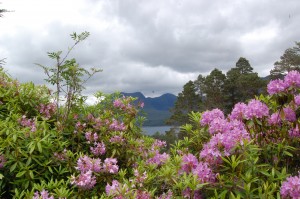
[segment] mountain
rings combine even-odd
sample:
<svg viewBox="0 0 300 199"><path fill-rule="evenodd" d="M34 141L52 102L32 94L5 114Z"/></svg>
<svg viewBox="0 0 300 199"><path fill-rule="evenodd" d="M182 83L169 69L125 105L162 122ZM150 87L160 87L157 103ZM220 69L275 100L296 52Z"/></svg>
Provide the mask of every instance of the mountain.
<svg viewBox="0 0 300 199"><path fill-rule="evenodd" d="M138 101L144 102L144 108L141 110L146 113L145 114L147 119L144 124L144 126L161 126L165 125L165 121L171 116L171 114L169 110L174 107L177 98L175 95L168 93L162 95L158 97L151 98L149 97L145 97L141 92L127 93L122 92L121 94L125 96L130 96L138 98L137 102Z"/></svg>

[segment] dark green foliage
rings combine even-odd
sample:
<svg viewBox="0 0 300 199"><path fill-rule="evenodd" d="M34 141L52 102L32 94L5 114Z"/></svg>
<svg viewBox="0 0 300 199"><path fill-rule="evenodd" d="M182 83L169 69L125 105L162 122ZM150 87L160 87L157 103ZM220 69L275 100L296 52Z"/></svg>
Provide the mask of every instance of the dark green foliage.
<svg viewBox="0 0 300 199"><path fill-rule="evenodd" d="M204 83L203 91L206 95L204 104L206 109L218 108L223 109L224 107L224 89L226 77L220 70L216 69L215 69L205 78Z"/></svg>
<svg viewBox="0 0 300 199"><path fill-rule="evenodd" d="M194 82L190 81L184 85L183 90L182 92L178 94L177 101L175 102L175 106L172 110L171 112L173 113L169 120L167 122L168 124L172 124L176 126L178 126L184 124L189 121L188 120L188 113L192 111L196 111L200 110L202 104L202 100L199 94L196 93L196 88Z"/></svg>
<svg viewBox="0 0 300 199"><path fill-rule="evenodd" d="M172 111L172 115L169 124L182 125L188 122L188 118L187 113L194 111L202 111L215 108L218 108L222 110L226 113L230 112L235 104L239 102L245 102L253 97L262 93L265 91L266 81L259 77L257 73L254 72L249 62L246 58L241 57L237 62L235 67L230 69L225 75L218 69L212 70L210 74L206 76L199 75L197 79L193 82L189 81L185 86L183 92L178 94L178 98L175 104L175 107ZM191 103L192 101L195 105L193 109L186 108L187 104ZM192 89L188 89L192 83ZM183 93L190 93L184 95Z"/></svg>
<svg viewBox="0 0 300 199"><path fill-rule="evenodd" d="M236 67L229 70L226 75L226 79L224 88L225 102L225 109L224 109L226 113L230 112L234 105L239 102L244 102L263 92L265 85L266 87L266 82L259 77L257 73L253 72L253 69L247 59L241 57L236 63Z"/></svg>

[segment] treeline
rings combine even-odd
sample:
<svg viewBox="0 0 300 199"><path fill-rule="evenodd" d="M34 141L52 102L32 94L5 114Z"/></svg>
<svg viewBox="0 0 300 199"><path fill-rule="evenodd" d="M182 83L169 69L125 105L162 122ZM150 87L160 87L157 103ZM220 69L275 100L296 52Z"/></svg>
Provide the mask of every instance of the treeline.
<svg viewBox="0 0 300 199"><path fill-rule="evenodd" d="M178 94L178 97L175 106L172 110L172 115L167 122L169 124L179 126L189 122L188 113L193 112L200 112L214 108L218 108L222 110L226 113L229 113L233 107L238 102L244 102L265 91L267 81L259 76L256 72L254 72L249 62L246 58L240 57L233 68L232 68L225 74L220 70L216 68L210 72L210 74L206 76L200 74L196 80L187 82L184 86L182 92Z"/></svg>
<svg viewBox="0 0 300 199"><path fill-rule="evenodd" d="M296 46L286 49L279 61L274 62L274 68L270 71L270 75L267 77L259 77L256 71L255 73L252 67L247 59L243 57L240 57L233 68L232 68L224 74L222 71L216 68L210 72L210 74L206 76L200 74L196 80L187 82L183 87L183 91L179 94L175 106L171 111L172 115L166 123L170 125L179 126L189 122L189 118L188 113L192 112L200 112L217 108L221 109L225 113L229 113L237 102L245 102L256 95L265 94L266 90L266 86L269 80L272 79L282 78L287 72L294 70L300 71L300 42L295 42Z"/></svg>

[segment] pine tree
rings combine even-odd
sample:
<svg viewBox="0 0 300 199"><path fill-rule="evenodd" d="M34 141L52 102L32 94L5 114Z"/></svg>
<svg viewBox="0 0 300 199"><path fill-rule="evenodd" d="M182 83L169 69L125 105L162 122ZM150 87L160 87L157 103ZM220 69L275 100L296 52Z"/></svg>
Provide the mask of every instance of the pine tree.
<svg viewBox="0 0 300 199"><path fill-rule="evenodd" d="M175 103L175 107L173 108L171 117L170 118L167 122L169 124L177 126L188 123L189 119L188 118L188 114L192 111L200 111L200 109L202 102L200 96L196 93L196 89L195 85L193 81L190 81L184 85L183 90L180 94L179 92L177 99Z"/></svg>
<svg viewBox="0 0 300 199"><path fill-rule="evenodd" d="M279 78L286 74L288 72L292 70L296 70L300 71L300 42L295 42L296 46L286 49L284 53L280 58L280 61L276 61L274 64L274 68L270 71L271 77L273 79Z"/></svg>

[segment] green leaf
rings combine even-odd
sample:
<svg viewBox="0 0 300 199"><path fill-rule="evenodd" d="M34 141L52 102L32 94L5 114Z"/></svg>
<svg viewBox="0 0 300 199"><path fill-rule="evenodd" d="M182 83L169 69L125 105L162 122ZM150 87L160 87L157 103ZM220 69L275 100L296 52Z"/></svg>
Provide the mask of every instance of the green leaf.
<svg viewBox="0 0 300 199"><path fill-rule="evenodd" d="M16 177L20 177L24 175L27 171L22 171L18 173L17 173Z"/></svg>
<svg viewBox="0 0 300 199"><path fill-rule="evenodd" d="M37 144L39 152L42 153L42 147L40 142L37 143Z"/></svg>
<svg viewBox="0 0 300 199"><path fill-rule="evenodd" d="M30 169L29 174L32 180L33 178L34 180L34 175L32 169L31 171Z"/></svg>
<svg viewBox="0 0 300 199"><path fill-rule="evenodd" d="M13 172L15 169L17 165L17 162L15 162L10 168L10 172Z"/></svg>

